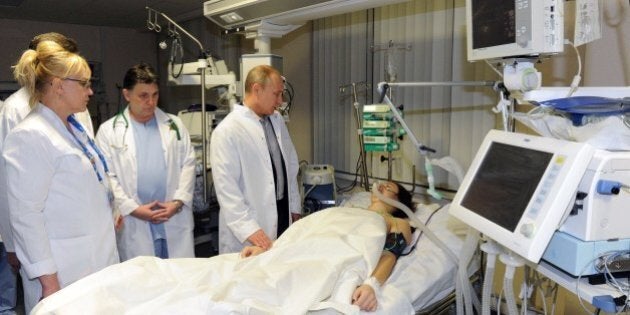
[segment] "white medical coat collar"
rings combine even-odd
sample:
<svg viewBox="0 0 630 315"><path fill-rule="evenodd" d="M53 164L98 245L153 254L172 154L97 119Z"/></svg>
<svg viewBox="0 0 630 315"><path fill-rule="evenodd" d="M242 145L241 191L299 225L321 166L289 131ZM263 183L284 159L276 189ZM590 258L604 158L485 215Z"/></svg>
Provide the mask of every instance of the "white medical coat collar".
<svg viewBox="0 0 630 315"><path fill-rule="evenodd" d="M160 108L156 107L154 114L155 117L157 122L160 123L165 124L170 127L170 123L172 122L171 118L163 111ZM131 119L133 119L130 115L129 106L127 106L123 112L123 114L127 120L131 123Z"/></svg>
<svg viewBox="0 0 630 315"><path fill-rule="evenodd" d="M243 112L245 114L242 116L259 121L260 121L268 117L273 121L273 117L280 113L276 112L278 111L274 111L272 114L263 116L262 117L257 114L250 108L243 103L241 104L236 104L238 105L233 107L233 111Z"/></svg>
<svg viewBox="0 0 630 315"><path fill-rule="evenodd" d="M36 112L41 114L53 127L55 129L70 143L72 147L79 148L79 145L75 141L72 135L62 120L54 111L43 104L39 102L28 115L32 114Z"/></svg>

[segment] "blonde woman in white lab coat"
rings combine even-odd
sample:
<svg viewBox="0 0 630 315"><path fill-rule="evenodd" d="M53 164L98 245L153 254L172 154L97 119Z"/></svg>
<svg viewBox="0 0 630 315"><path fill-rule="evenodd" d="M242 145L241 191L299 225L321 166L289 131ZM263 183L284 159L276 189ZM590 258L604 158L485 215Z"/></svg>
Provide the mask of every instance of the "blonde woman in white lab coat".
<svg viewBox="0 0 630 315"><path fill-rule="evenodd" d="M157 74L149 65L140 64L128 69L123 84L123 94L129 105L125 110L102 124L98 130L96 140L113 168L112 185L114 189L115 206L124 217L124 225L118 233L118 247L122 262L138 256L155 256L163 258L194 257L194 252L192 202L195 178L195 160L189 134L179 118L157 108L159 94ZM147 169L153 164L155 169Z"/></svg>
<svg viewBox="0 0 630 315"><path fill-rule="evenodd" d="M85 111L89 98L93 93L90 87L91 71L86 61L78 55L67 51L54 41L43 41L37 47L24 52L15 68L16 73L24 77L33 108L29 115L9 133L4 144L3 152L6 163L10 217L16 253L29 280L24 282L26 313L40 298L44 298L77 280L119 261L116 248L113 217L110 204L107 166L102 155L85 129L72 114Z"/></svg>
<svg viewBox="0 0 630 315"><path fill-rule="evenodd" d="M28 115L32 108L29 103L30 95L28 89L24 86L28 84L25 77L20 76L19 73L14 73L15 79L22 87L7 98L0 110L0 165L5 165L1 152L4 145L4 141L9 132ZM19 261L16 256L13 241L13 233L10 226L8 199L7 196L7 184L5 180L0 180L0 235L3 240L7 254L7 259L14 270L19 270L23 279L28 279L28 277L19 266ZM69 38L62 34L54 32L50 32L36 35L29 43L29 49L35 49L40 42L47 41L53 41L59 44L66 50L74 53L78 53L77 43L73 39ZM94 135L92 122L87 108L85 111L74 114L78 121L85 127L86 131L90 136ZM0 167L0 178L6 178L5 167ZM7 288L7 293L13 290L13 299L16 300L16 289L11 290Z"/></svg>

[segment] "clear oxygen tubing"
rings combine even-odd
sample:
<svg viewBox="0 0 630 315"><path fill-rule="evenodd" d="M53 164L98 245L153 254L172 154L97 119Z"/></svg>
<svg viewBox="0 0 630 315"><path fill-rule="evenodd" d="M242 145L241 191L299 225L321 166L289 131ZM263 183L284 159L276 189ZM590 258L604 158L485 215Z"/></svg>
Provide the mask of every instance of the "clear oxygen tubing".
<svg viewBox="0 0 630 315"><path fill-rule="evenodd" d="M461 166L454 158L450 156L446 156L438 159L431 159L430 162L434 165L440 167L448 172L453 174L456 178L459 186L463 180L464 174L463 168Z"/></svg>
<svg viewBox="0 0 630 315"><path fill-rule="evenodd" d="M480 246L481 250L486 253L486 268L484 274L484 281L482 289L482 310L481 315L491 315L491 297L496 261L497 255L501 253L501 247L492 240L489 240Z"/></svg>
<svg viewBox="0 0 630 315"><path fill-rule="evenodd" d="M431 161L427 155L425 155L425 170L427 174L427 180L429 185L429 189L427 191L428 194L434 198L438 200L442 200L442 195L435 189L435 185L434 174L432 165Z"/></svg>
<svg viewBox="0 0 630 315"><path fill-rule="evenodd" d="M459 260L456 254L443 242L419 220L418 220L414 214L407 206L396 200L386 197L378 191L378 183L375 182L372 187L372 193L380 200L387 204L403 211L411 221L413 226L421 230L424 234L447 254L454 262L458 263Z"/></svg>
<svg viewBox="0 0 630 315"><path fill-rule="evenodd" d="M372 193L380 200L387 204L403 211L411 221L413 226L419 229L432 241L439 247L459 266L458 273L458 277L456 277L456 289L457 294L463 294L466 301L472 301L471 289L472 285L468 280L467 267L467 262L464 268L461 267L460 260L455 253L419 220L408 207L400 202L387 197L386 197L378 191L378 183L375 182L372 187ZM469 238L468 236L465 243L462 247L461 257L468 258L469 261L475 250L478 239L470 235L476 235L478 234L471 229L469 229ZM468 307L472 315L472 306ZM469 243L473 243L472 246L465 246Z"/></svg>
<svg viewBox="0 0 630 315"><path fill-rule="evenodd" d="M477 309L478 313L481 309L481 306L477 296L472 294L473 289L468 277L468 266L476 250L479 239L479 233L472 228L469 228L460 253L456 281L456 289L457 313L458 315L467 314L474 314L473 310L473 306Z"/></svg>
<svg viewBox="0 0 630 315"><path fill-rule="evenodd" d="M518 315L518 308L516 304L515 296L513 287L513 283L514 275L516 268L525 264L522 259L510 254L504 254L499 255L501 261L505 264L506 268L504 276L503 288L508 309L508 315Z"/></svg>

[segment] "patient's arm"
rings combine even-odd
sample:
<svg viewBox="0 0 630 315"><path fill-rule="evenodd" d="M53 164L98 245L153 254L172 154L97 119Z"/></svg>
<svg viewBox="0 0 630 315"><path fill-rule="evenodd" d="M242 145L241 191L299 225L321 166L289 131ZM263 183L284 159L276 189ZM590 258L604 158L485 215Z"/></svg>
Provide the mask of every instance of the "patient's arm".
<svg viewBox="0 0 630 315"><path fill-rule="evenodd" d="M376 278L381 286L388 279L392 272L398 258L392 253L388 251L384 250L381 256L377 265L373 271L371 276ZM412 235L410 226L408 221L401 219L395 219L396 223L390 232L395 232L402 233L408 245L411 241Z"/></svg>
<svg viewBox="0 0 630 315"><path fill-rule="evenodd" d="M359 306L361 310L368 311L375 311L378 305L376 295L376 290L387 280L391 273L397 260L395 255L388 251L383 251L378 263L371 275L372 281L367 281L355 289L352 298L352 304ZM377 282L375 283L369 283L371 282Z"/></svg>
<svg viewBox="0 0 630 315"><path fill-rule="evenodd" d="M375 311L378 305L375 292L390 276L397 261L397 257L392 253L384 250L376 266L371 275L371 278L375 279L375 281L367 281L355 289L352 299L353 304L359 306L361 310L368 311ZM395 219L398 220L393 226L397 228L389 232L401 232L408 243L411 241L411 232L409 223L405 220Z"/></svg>
<svg viewBox="0 0 630 315"><path fill-rule="evenodd" d="M245 247L244 247L240 254L241 258L245 258L258 255L266 250L261 247L257 246L247 246Z"/></svg>
<svg viewBox="0 0 630 315"><path fill-rule="evenodd" d="M378 263L373 272L371 276L376 278L381 286L389 278L396 263L397 259L395 255L388 251L383 251Z"/></svg>

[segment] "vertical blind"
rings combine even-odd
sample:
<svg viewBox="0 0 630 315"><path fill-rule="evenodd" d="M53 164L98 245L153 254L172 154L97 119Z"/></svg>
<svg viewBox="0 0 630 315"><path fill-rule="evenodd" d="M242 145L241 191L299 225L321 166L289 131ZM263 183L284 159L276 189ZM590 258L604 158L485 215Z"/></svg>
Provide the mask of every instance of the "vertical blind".
<svg viewBox="0 0 630 315"><path fill-rule="evenodd" d="M358 89L360 105L378 102L377 84L386 80L395 69L395 82L432 82L498 80L498 76L484 63L469 63L466 58L465 9L463 0L416 0L369 10L314 20L313 48L314 76L313 87L314 163L332 164L336 170L353 174L359 172L356 168L360 152L351 89L339 90L351 83L368 82L368 89ZM391 98L394 105L404 105L404 120L421 143L436 150L429 158L453 157L466 170L487 131L495 127L495 115L491 110L499 97L490 87L437 87L391 87ZM412 166L416 166L416 182L425 183L424 159L406 136L400 142L400 150L393 152L391 166L393 180L411 182L413 177ZM368 175L379 178L388 178L388 161L381 162L381 156L388 157L386 152L367 153ZM456 178L435 167L436 186L449 189L457 189Z"/></svg>

